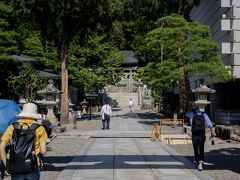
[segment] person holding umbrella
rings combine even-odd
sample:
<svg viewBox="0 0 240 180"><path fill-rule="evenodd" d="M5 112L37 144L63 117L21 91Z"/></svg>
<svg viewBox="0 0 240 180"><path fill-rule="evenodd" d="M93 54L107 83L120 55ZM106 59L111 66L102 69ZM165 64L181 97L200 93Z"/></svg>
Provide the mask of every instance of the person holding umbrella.
<svg viewBox="0 0 240 180"><path fill-rule="evenodd" d="M46 154L46 142L48 138L47 134L43 126L35 120L41 119L38 113L36 104L32 103L25 103L21 112L15 116L21 119L11 124L4 133L1 139L0 150L1 155L4 163L6 165L7 158L6 157L6 153L5 149L9 143L10 155L8 162L7 170L10 171L12 179L36 179L36 180L40 179L40 170L42 165L41 156Z"/></svg>
<svg viewBox="0 0 240 180"><path fill-rule="evenodd" d="M19 118L18 119L15 115L19 113L20 113L20 109L18 105L17 105L15 101L3 99L0 99L0 138L1 138L3 134L9 125L14 122L18 120ZM5 166L2 160L1 155L0 158L0 173L1 171L0 179L4 179L5 173L7 173L6 170Z"/></svg>

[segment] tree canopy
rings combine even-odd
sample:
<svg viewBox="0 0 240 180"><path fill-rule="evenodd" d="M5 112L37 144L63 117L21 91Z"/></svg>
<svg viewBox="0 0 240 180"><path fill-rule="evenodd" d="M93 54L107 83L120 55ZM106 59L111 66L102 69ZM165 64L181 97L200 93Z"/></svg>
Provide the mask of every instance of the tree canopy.
<svg viewBox="0 0 240 180"><path fill-rule="evenodd" d="M104 25L112 24L109 21L108 11L109 6L108 1L102 0L97 1L93 0L84 0L80 1L76 0L68 0L50 1L34 0L30 1L18 0L13 0L12 4L15 10L16 15L23 21L27 21L29 22L40 31L42 37L45 41L49 41L54 43L57 48L61 65L61 91L64 93L61 93L61 122L64 124L68 123L68 65L69 47L71 42L76 38L81 39L82 44L94 28L98 27L99 24ZM101 26L102 28L105 26Z"/></svg>
<svg viewBox="0 0 240 180"><path fill-rule="evenodd" d="M2 0L0 5L0 64L2 60L10 62L10 56L14 54L30 57L42 62L45 67L54 69L62 72L62 92L61 96L63 107L61 107L63 114L67 115L68 91L68 68L70 73L69 79L79 88L79 87L86 91L90 91L102 87L108 83L113 83L117 82L121 73L120 66L122 59L121 54L119 50L135 50L143 67L139 69L138 76L150 87L155 91L158 92L167 87L172 87L176 86L180 87L181 100L182 104L187 104L187 97L188 79L194 76L207 79L208 83L223 82L227 81L231 78L216 53L218 50L216 44L210 41L210 35L207 27L199 24L187 22L184 18L175 15L160 18L173 12L181 14L187 17L192 6L198 2L198 0L173 0L169 1L151 0L147 1L143 0L81 0L83 1L73 0L45 1L39 0L26 1L22 0L14 0L10 1ZM14 73L14 71L6 72L1 69L1 73L6 75L6 79Z"/></svg>
<svg viewBox="0 0 240 180"><path fill-rule="evenodd" d="M15 32L11 21L12 13L13 10L11 6L7 1L0 1L0 61L6 61L10 59L10 58L9 54L13 54L18 52L18 48L17 39L18 34Z"/></svg>
<svg viewBox="0 0 240 180"><path fill-rule="evenodd" d="M142 35L151 30L154 25L154 22L168 12L167 11L168 2L157 0L147 0L149 1L143 0L111 0L110 3L111 7L110 9L110 13L113 22L113 26L111 27L110 38L115 45L122 50L128 50L132 49L132 44L135 38Z"/></svg>
<svg viewBox="0 0 240 180"><path fill-rule="evenodd" d="M0 0L0 68L0 85L1 83L0 92L0 97L2 98L6 98L8 97L10 93L8 88L8 84L6 79L11 75L15 74L16 72L16 67L18 63L14 61L10 56L19 52L19 49L17 41L19 36L14 29L12 18L13 7L8 3L10 2L2 0L1 2Z"/></svg>
<svg viewBox="0 0 240 180"><path fill-rule="evenodd" d="M27 102L31 102L37 100L38 94L37 96L37 91L40 90L46 86L46 83L42 80L41 80L39 75L39 71L35 70L32 66L28 65L24 65L22 66L18 66L20 67L19 74L13 76L9 76L8 79L8 81L11 92L12 97L14 97L16 95L19 97L23 97L26 101Z"/></svg>
<svg viewBox="0 0 240 180"><path fill-rule="evenodd" d="M93 92L102 88L108 84L113 84L119 81L121 74L121 70L120 66L123 62L123 58L121 52L110 43L108 42L104 42L104 36L95 36L90 38L83 46L77 45L76 42L71 44L70 49L69 65L70 77L76 85L78 87L82 87L84 90L84 92Z"/></svg>
<svg viewBox="0 0 240 180"><path fill-rule="evenodd" d="M179 87L180 95L180 105L184 111L188 107L189 78L195 77L206 80L208 84L220 82L225 82L233 79L224 65L217 53L218 49L217 44L211 41L208 27L200 24L186 21L182 16L176 15L171 15L158 19L156 23L158 27L147 34L144 40L137 48L144 57L144 59L147 63L147 66L140 68L137 75L142 78L143 82L153 89L158 91L162 91L165 88L173 87L177 85Z"/></svg>

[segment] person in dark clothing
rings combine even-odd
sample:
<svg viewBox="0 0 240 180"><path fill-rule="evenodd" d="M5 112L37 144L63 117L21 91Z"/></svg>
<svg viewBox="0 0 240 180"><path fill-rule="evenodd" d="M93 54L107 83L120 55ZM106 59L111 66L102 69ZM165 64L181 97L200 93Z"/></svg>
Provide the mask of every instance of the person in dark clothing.
<svg viewBox="0 0 240 180"><path fill-rule="evenodd" d="M195 159L194 164L196 164L198 168L199 172L203 170L204 154L204 146L206 138L205 131L205 129L206 125L209 129L210 128L211 133L211 137L215 136L215 134L213 130L213 126L210 119L206 113L202 110L202 112L198 107L193 101L190 105L190 109L191 108L189 112L187 112L186 116L189 117L191 127L192 135L192 141L194 152Z"/></svg>

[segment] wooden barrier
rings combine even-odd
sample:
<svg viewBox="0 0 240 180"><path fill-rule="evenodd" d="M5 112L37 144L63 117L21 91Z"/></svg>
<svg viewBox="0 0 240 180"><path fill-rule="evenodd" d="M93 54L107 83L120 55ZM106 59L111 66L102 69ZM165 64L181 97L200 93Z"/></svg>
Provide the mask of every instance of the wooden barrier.
<svg viewBox="0 0 240 180"><path fill-rule="evenodd" d="M155 140L160 138L161 131L160 126L159 124L155 123L153 126L151 136L151 141L155 141Z"/></svg>
<svg viewBox="0 0 240 180"><path fill-rule="evenodd" d="M174 143L181 144L189 144L191 141L191 137L173 137L169 137L173 134L185 134L184 131L184 119L161 119L159 123L160 124L156 123L153 126L151 136L151 141L155 141L158 139L162 142L164 142L170 144L176 144ZM166 125L175 127L179 125L183 127L182 128L181 132L173 131L163 131L163 129L162 127ZM166 137L164 138L165 135L167 135L167 139Z"/></svg>
<svg viewBox="0 0 240 180"><path fill-rule="evenodd" d="M160 130L161 134L183 134L184 132L184 119L161 119L160 122ZM182 128L181 132L171 131L163 131L162 128L163 125L169 125L174 127L180 125L182 126Z"/></svg>

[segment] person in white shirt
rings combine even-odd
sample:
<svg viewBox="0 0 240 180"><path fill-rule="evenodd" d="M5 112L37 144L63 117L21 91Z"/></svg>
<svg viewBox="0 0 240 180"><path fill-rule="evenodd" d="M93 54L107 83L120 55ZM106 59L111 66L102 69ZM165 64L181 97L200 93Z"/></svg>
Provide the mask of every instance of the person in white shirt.
<svg viewBox="0 0 240 180"><path fill-rule="evenodd" d="M133 100L131 98L128 103L131 113L132 111L132 110L134 106Z"/></svg>
<svg viewBox="0 0 240 180"><path fill-rule="evenodd" d="M112 111L111 107L107 101L106 104L102 106L100 114L102 118L102 122L103 128L101 129L105 130L105 126L108 131L110 127L110 116L112 115Z"/></svg>

